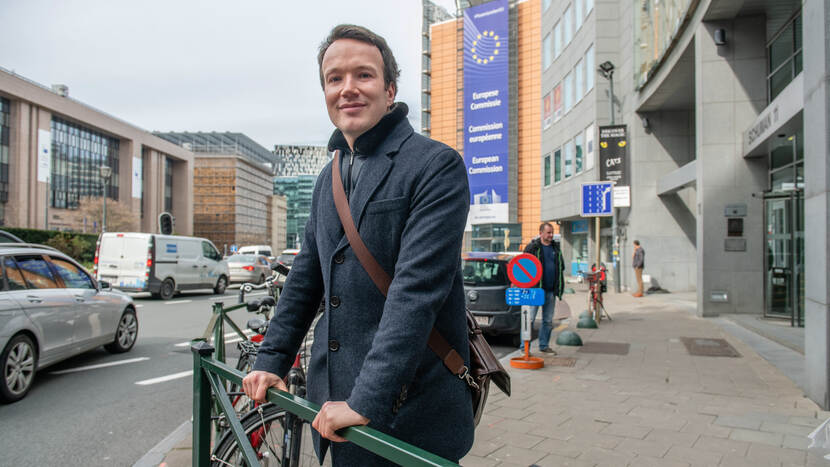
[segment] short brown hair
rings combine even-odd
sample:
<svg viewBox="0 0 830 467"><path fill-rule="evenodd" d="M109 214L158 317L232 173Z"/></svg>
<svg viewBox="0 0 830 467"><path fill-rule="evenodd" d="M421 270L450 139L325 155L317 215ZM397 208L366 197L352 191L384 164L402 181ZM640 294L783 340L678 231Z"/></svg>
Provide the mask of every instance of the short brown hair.
<svg viewBox="0 0 830 467"><path fill-rule="evenodd" d="M351 39L370 44L378 48L382 56L385 88L388 89L390 84L394 84L395 93L397 90L397 79L400 72L393 54L383 37L362 26L347 24L341 24L333 28L330 32L325 41L320 44L317 57L318 63L321 86L325 89L325 85L322 68L322 62L327 49L336 41L342 39Z"/></svg>
<svg viewBox="0 0 830 467"><path fill-rule="evenodd" d="M547 225L553 229L553 227L551 223L549 222L544 222L540 225L539 230L539 231L541 234L544 230Z"/></svg>

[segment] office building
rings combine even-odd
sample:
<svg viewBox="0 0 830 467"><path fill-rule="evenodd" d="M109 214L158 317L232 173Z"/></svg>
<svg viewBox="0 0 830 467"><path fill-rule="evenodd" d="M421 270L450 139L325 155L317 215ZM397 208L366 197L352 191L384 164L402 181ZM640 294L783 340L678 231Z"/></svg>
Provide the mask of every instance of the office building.
<svg viewBox="0 0 830 467"><path fill-rule="evenodd" d="M497 0L492 2L470 1L456 2L456 17L429 25L429 36L423 37L422 50L425 71L422 78L422 132L453 147L465 157L471 190L471 211L464 249L494 251L515 250L537 235L540 221L540 174L538 165L540 138L540 79L541 67L540 0L513 1ZM424 22L444 16L424 3Z"/></svg>
<svg viewBox="0 0 830 467"><path fill-rule="evenodd" d="M126 208L135 221L133 225L143 232L158 232L157 219L160 212L169 211L176 219L175 230L182 234L192 234L193 154L127 122L69 97L69 88L63 84L49 88L0 68L0 224L14 227L95 232L102 226L80 219L76 212L85 198L99 199L106 188L107 198Z"/></svg>
<svg viewBox="0 0 830 467"><path fill-rule="evenodd" d="M286 197L286 242L287 248L300 248L303 242L306 224L310 215L312 196L317 175L302 175L275 177L273 184L273 193Z"/></svg>
<svg viewBox="0 0 830 467"><path fill-rule="evenodd" d="M275 176L282 176L313 175L317 176L331 159L331 155L328 151L326 146L294 145L275 145L273 153L275 157Z"/></svg>
<svg viewBox="0 0 830 467"><path fill-rule="evenodd" d="M194 163L194 234L211 240L222 252L229 253L232 246L270 244L272 240L272 173L273 155L266 149L243 134L224 132L156 132L158 136L195 152Z"/></svg>

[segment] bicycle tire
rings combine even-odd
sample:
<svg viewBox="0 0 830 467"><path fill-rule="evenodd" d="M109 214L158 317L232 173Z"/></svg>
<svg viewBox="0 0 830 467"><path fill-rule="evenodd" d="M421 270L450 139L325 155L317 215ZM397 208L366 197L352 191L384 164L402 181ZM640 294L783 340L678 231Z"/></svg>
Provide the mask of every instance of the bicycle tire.
<svg viewBox="0 0 830 467"><path fill-rule="evenodd" d="M231 399L234 409L237 414L241 414L254 409L253 402L246 396L243 394L236 396L232 396ZM253 357L247 352L242 351L237 362L236 369L246 375L251 371L255 357L254 353ZM231 382L228 386L227 390L232 393L243 392L241 386Z"/></svg>
<svg viewBox="0 0 830 467"><path fill-rule="evenodd" d="M246 436L251 443L260 461L267 456L269 465L279 465L282 457L282 452L284 429L285 410L271 404L265 404L245 414L240 421ZM231 432L227 431L222 435L211 456L211 466L242 466L247 465L244 461L236 440Z"/></svg>

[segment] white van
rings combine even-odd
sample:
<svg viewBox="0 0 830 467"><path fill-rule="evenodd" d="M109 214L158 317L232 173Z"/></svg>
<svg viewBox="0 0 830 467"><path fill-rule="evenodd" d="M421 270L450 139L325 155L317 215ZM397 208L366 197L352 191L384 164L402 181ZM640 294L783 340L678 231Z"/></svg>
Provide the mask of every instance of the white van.
<svg viewBox="0 0 830 467"><path fill-rule="evenodd" d="M251 246L244 246L240 247L237 253L240 254L245 254L262 255L267 257L273 261L273 256L271 247L267 245L253 245Z"/></svg>
<svg viewBox="0 0 830 467"><path fill-rule="evenodd" d="M106 232L99 237L94 261L96 278L110 283L113 287L124 291L135 292L149 291L152 295L166 300L172 298L176 291L212 288L216 294L223 294L228 283L229 273L228 265L210 240L201 238L143 233L128 233Z"/></svg>

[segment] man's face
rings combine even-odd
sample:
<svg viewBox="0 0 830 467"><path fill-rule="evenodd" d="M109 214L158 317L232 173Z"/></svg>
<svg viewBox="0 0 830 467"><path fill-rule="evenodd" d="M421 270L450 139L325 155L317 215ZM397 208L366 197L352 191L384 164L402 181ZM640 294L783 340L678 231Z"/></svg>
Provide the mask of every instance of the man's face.
<svg viewBox="0 0 830 467"><path fill-rule="evenodd" d="M382 57L379 49L371 44L351 39L339 39L332 43L325 53L321 66L323 76L325 98L329 116L333 124L340 129L349 145L353 147L354 140L379 122L393 102L395 91L393 83L387 89L384 82Z"/></svg>
<svg viewBox="0 0 830 467"><path fill-rule="evenodd" d="M551 244L554 235L552 226L546 225L540 233L540 239L543 245L547 245Z"/></svg>

